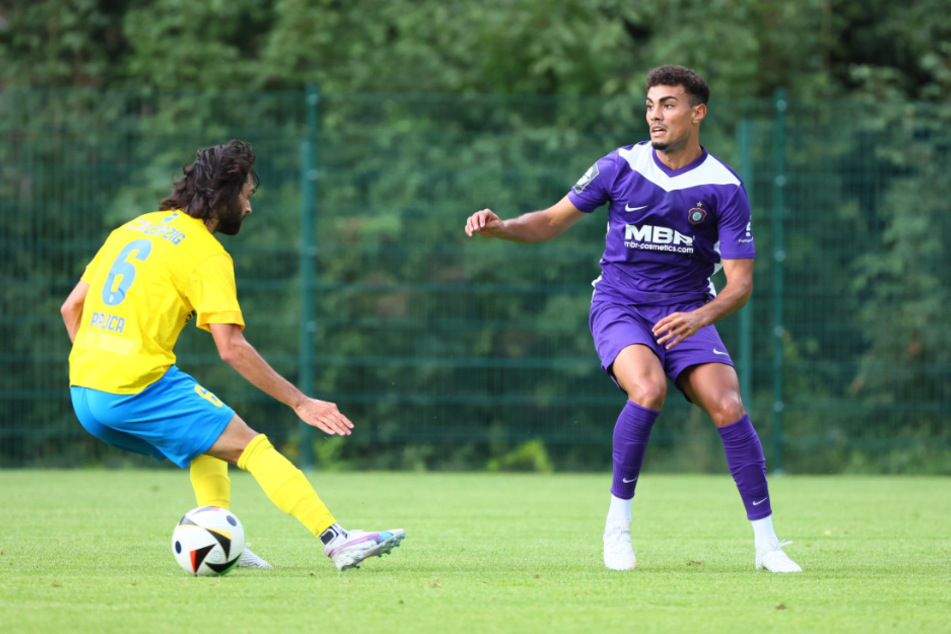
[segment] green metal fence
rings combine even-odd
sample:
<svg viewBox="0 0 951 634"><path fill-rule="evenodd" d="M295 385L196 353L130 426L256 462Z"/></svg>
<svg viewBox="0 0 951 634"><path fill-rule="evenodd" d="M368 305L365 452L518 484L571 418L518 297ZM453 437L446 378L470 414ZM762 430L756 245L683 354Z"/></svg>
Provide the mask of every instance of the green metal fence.
<svg viewBox="0 0 951 634"><path fill-rule="evenodd" d="M547 456L561 469L608 469L611 431L624 397L599 370L587 328L587 306L603 243L604 217L587 219L550 244L524 245L466 238L462 229L467 215L487 205L507 217L557 201L594 160L618 146L644 139L643 108L638 98L512 98L469 96L331 95L312 89L298 93L106 93L88 90L4 89L0 94L0 223L2 230L0 466L145 463L104 447L81 430L68 404L66 336L57 309L110 228L128 218L154 208L196 148L240 137L255 144L262 184L244 232L223 242L234 257L249 339L280 372L341 407L359 426L350 440L328 439L300 427L290 411L259 394L219 361L209 336L187 328L179 344L179 363L305 466L380 468L473 468L489 464L529 468ZM799 103L780 94L768 101L713 101L701 134L703 145L738 169L750 192L758 256L751 305L719 326L738 363L746 403L774 469L801 472L875 471L948 473L951 437L945 413L951 405L951 339L946 316L951 306L951 261L943 246L949 232L951 106L922 104ZM672 389L652 439L647 469L722 470L724 461L713 426Z"/></svg>

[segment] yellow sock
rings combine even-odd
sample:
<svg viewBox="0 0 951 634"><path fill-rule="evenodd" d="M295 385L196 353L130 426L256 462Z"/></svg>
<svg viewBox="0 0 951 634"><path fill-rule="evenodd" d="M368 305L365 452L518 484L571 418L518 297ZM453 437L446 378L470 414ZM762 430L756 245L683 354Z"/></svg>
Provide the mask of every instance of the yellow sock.
<svg viewBox="0 0 951 634"><path fill-rule="evenodd" d="M301 470L297 469L291 462L275 449L264 434L260 434L250 442L238 460L237 466L251 474L271 501L280 509L296 518L318 538L327 528L337 522L319 497Z"/></svg>
<svg viewBox="0 0 951 634"><path fill-rule="evenodd" d="M228 475L228 465L226 461L204 454L195 458L190 464L190 477L198 506L217 506L230 509L230 479Z"/></svg>

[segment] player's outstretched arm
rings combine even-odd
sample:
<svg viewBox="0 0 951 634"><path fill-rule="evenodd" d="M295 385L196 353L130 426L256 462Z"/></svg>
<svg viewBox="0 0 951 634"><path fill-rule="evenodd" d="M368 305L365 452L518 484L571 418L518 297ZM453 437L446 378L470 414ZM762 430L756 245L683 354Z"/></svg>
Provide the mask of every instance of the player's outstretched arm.
<svg viewBox="0 0 951 634"><path fill-rule="evenodd" d="M336 404L308 397L273 369L244 337L240 327L234 324L209 324L213 336L221 358L253 385L277 400L291 407L304 422L320 429L330 435L350 435L353 423L337 409Z"/></svg>
<svg viewBox="0 0 951 634"><path fill-rule="evenodd" d="M546 241L556 237L586 215L577 209L567 196L548 209L527 213L512 219L503 220L490 209L483 209L470 216L467 220L465 228L466 234L471 237L477 234L487 237L503 239L517 242L530 243Z"/></svg>
<svg viewBox="0 0 951 634"><path fill-rule="evenodd" d="M89 284L80 280L74 288L61 307L60 311L65 325L71 341L74 341L80 325L85 299L89 289Z"/></svg>

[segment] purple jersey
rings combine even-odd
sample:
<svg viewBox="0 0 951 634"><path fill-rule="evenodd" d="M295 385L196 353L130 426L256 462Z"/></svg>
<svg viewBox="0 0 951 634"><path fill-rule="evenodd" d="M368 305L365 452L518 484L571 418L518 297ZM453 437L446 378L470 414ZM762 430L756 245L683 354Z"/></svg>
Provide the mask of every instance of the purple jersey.
<svg viewBox="0 0 951 634"><path fill-rule="evenodd" d="M569 200L582 212L589 213L605 203L610 204L605 248L600 264L603 273L594 283L596 295L624 303L669 304L709 299L716 295L710 278L720 267L721 259L755 258L755 247L751 228L749 203L741 180L726 164L704 150L698 159L684 168L672 171L659 161L650 143L646 141L632 146L622 147L597 161L568 193Z"/></svg>

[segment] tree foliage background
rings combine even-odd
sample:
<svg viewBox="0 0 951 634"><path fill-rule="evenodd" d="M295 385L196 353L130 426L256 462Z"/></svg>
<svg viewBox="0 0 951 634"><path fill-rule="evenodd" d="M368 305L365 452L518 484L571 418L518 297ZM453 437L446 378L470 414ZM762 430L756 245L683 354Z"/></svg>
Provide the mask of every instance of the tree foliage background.
<svg viewBox="0 0 951 634"><path fill-rule="evenodd" d="M753 305L756 339L754 392L744 395L765 438L773 432L771 309L777 293L788 292L783 345L788 463L802 470L946 470L949 435L944 413L951 404L951 333L941 325L951 306L947 236L951 186L943 168L951 157L951 14L940 0L915 0L899 5L878 0L717 0L644 3L615 0L486 0L479 3L424 0L206 0L6 0L0 2L0 223L3 233L3 410L0 433L3 464L68 453L75 424L63 402L65 352L56 309L108 228L159 201L190 149L240 134L256 143L265 183L258 205L267 210L234 245L244 308L249 316L268 314L248 335L285 374L298 373L300 296L299 219L302 153L295 140L306 136L305 86L319 85L318 290L316 389L369 423L371 441L356 448L327 441L313 445L324 463L393 467L535 464L539 446L520 442L537 437L568 446L559 464L586 468L605 464L618 395L593 366L584 299L599 251L600 223L595 220L555 243L528 248L466 242L460 236L464 215L487 204L509 215L556 201L594 158L642 136L643 75L656 64L675 63L695 67L714 90L703 142L737 166L739 123L752 122L754 140L748 162L760 257ZM772 258L776 116L774 98L779 87L788 95L786 290L771 288L777 263ZM654 443L672 468L719 468L702 423L672 396L667 405L682 421ZM239 389L205 337L185 338L182 348L205 382L237 401L256 419L287 419L280 407ZM283 440L301 444L290 424ZM734 338L735 321L722 326Z"/></svg>
<svg viewBox="0 0 951 634"><path fill-rule="evenodd" d="M42 0L31 2L0 2L0 77L5 85L90 86L102 89L149 86L165 89L296 89L315 81L330 93L367 92L568 95L640 95L643 73L655 65L675 62L699 69L722 97L769 97L780 86L802 99L854 97L881 99L943 100L951 96L951 16L942 0L914 0L901 4L877 0L805 0L796 4L774 0L674 0L657 4L616 0L487 0L479 3L431 0L207 0Z"/></svg>

